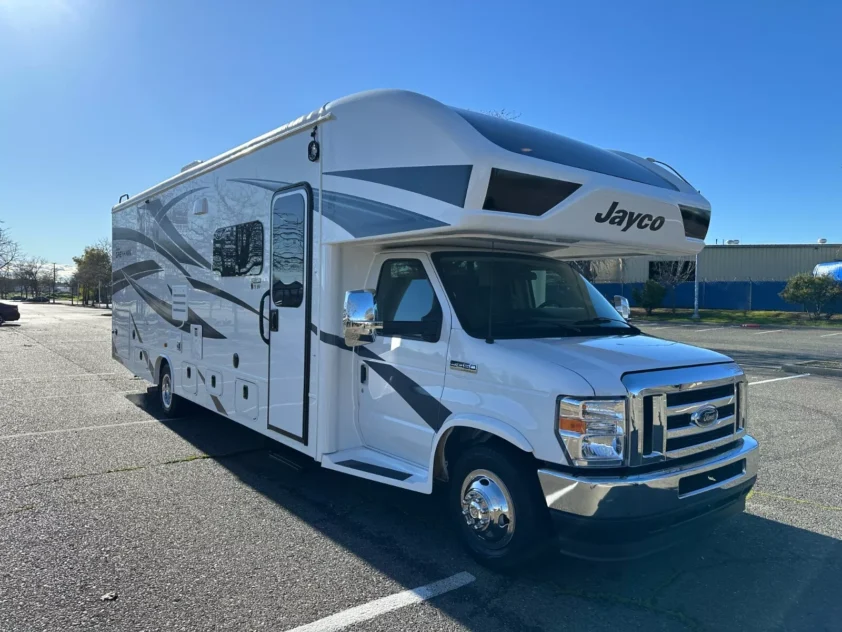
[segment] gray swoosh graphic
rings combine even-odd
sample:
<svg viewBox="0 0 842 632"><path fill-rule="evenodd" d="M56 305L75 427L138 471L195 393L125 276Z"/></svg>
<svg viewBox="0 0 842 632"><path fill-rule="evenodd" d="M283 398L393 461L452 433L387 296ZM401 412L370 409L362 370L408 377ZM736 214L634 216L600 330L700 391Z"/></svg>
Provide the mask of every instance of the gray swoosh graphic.
<svg viewBox="0 0 842 632"><path fill-rule="evenodd" d="M322 206L324 217L334 222L355 237L365 237L448 226L449 224L412 211L384 203L348 194L325 191ZM232 179L228 181L241 183L273 191L290 185L286 182L260 179ZM320 210L317 200L320 193L319 189L313 189L315 211Z"/></svg>
<svg viewBox="0 0 842 632"><path fill-rule="evenodd" d="M460 207L464 206L473 165L436 165L431 166L393 167L326 172L324 175L361 180L405 190L436 199Z"/></svg>
<svg viewBox="0 0 842 632"><path fill-rule="evenodd" d="M191 277L186 280L196 289L214 295L237 305L259 316L258 310L241 299L225 291L210 284L209 284Z"/></svg>
<svg viewBox="0 0 842 632"><path fill-rule="evenodd" d="M172 305L155 296L146 290L130 277L124 275L124 277L131 285L142 299L163 319L170 324L178 329L189 333L191 324L202 325L202 337L212 339L225 339L227 338L192 311L188 306L188 317L187 322L183 323L172 318Z"/></svg>
<svg viewBox="0 0 842 632"><path fill-rule="evenodd" d="M112 239L115 241L120 240L136 242L146 246L160 254L169 261L183 274L187 277L191 276L189 274L169 248L155 242L148 236L133 229L118 227L112 229Z"/></svg>

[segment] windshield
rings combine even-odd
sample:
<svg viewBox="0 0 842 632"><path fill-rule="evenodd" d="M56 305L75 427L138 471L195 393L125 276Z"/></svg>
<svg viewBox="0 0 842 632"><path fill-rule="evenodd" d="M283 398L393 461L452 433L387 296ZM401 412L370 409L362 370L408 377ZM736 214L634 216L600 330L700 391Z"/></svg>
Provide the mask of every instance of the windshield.
<svg viewBox="0 0 842 632"><path fill-rule="evenodd" d="M609 302L589 283L568 265L562 262L535 256L491 253L437 253L433 258L448 297L464 330L473 337L496 339L557 337L561 336L635 334L640 332L625 322Z"/></svg>

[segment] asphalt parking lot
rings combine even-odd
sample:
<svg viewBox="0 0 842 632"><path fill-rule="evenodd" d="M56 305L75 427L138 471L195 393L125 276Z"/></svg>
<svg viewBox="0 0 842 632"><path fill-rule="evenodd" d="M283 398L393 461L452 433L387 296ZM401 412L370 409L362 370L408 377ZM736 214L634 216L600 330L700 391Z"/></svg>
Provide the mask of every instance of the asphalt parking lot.
<svg viewBox="0 0 842 632"><path fill-rule="evenodd" d="M841 357L842 337L829 330L769 331L713 327L643 326L651 334L702 345L729 353L743 364L750 378L750 431L762 442L761 472L746 512L717 528L709 538L654 557L627 563L590 563L557 557L513 576L494 575L473 563L456 544L439 512L440 497L415 495L320 469L277 461L263 437L203 410L176 420L161 421L144 408L148 388L110 358L110 320L103 311L61 306L23 304L21 322L0 328L0 630L298 630L515 630L839 630L842 626L842 463L840 456L842 385L838 379L784 374L776 368L786 362ZM401 592L456 577L430 589L440 595L415 604ZM406 600L404 607L388 610L383 599ZM100 600L113 591L116 600ZM372 616L363 621L361 607Z"/></svg>

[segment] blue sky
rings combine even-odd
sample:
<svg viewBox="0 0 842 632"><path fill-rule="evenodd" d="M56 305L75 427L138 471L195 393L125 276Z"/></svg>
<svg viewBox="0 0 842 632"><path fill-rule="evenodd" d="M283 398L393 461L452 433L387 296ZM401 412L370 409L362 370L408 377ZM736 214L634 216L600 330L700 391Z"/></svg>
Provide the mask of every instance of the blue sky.
<svg viewBox="0 0 842 632"><path fill-rule="evenodd" d="M714 210L709 242L735 237L746 243L842 241L842 3L836 2L498 2L304 2L204 0L0 0L0 218L30 254L65 263L87 245L110 235L110 208L122 193L137 192L173 174L193 159L210 157L341 96L369 88L398 87L419 91L453 105L479 110L506 108L521 113L521 121L598 145L662 159L677 167L712 203Z"/></svg>

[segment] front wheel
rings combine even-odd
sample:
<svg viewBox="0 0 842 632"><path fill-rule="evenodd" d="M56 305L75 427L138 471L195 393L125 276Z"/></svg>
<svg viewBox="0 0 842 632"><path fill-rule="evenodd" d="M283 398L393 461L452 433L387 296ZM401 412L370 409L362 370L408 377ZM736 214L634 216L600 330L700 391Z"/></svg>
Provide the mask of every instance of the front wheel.
<svg viewBox="0 0 842 632"><path fill-rule="evenodd" d="M547 505L541 493L534 464L522 453L506 446L484 444L470 447L459 456L453 469L448 497L449 510L456 524L462 543L478 562L495 570L505 570L527 563L548 548L552 534Z"/></svg>

